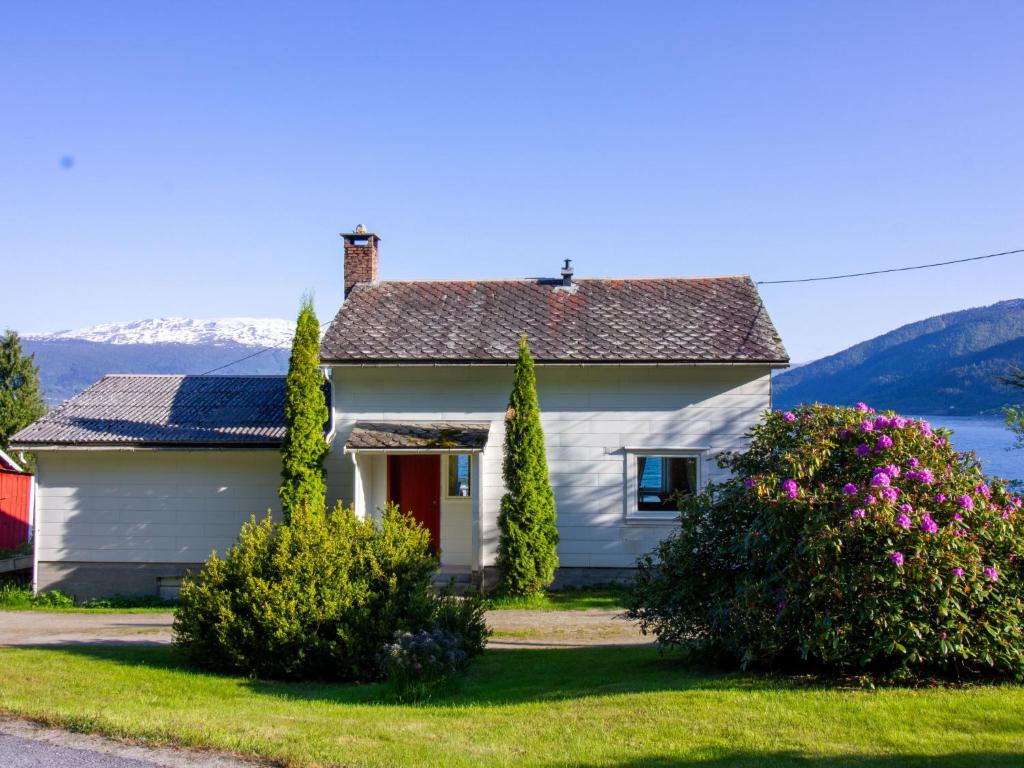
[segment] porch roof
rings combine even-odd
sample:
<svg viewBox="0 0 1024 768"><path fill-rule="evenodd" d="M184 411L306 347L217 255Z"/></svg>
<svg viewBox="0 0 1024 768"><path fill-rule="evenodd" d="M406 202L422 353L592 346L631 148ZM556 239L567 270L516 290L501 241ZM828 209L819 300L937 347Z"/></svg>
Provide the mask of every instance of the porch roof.
<svg viewBox="0 0 1024 768"><path fill-rule="evenodd" d="M392 450L397 451L410 450L429 451L433 450L472 451L482 450L486 445L490 425L486 422L356 422L346 442L346 450Z"/></svg>

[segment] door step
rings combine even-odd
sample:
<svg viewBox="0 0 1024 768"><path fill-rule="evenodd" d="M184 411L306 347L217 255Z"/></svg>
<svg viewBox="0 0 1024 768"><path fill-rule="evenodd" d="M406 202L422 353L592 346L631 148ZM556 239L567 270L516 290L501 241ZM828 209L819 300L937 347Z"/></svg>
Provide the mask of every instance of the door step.
<svg viewBox="0 0 1024 768"><path fill-rule="evenodd" d="M471 574L467 571L441 571L434 575L432 582L433 587L437 590L451 589L455 594L460 595L465 594L472 586L472 581Z"/></svg>

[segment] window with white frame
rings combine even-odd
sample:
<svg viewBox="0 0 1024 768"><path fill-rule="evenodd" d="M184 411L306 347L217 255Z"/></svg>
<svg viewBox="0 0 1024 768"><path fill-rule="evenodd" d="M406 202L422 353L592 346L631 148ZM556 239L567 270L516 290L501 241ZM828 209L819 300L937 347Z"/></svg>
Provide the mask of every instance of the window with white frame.
<svg viewBox="0 0 1024 768"><path fill-rule="evenodd" d="M677 517L680 499L698 492L701 482L701 464L699 450L626 450L627 470L626 509L627 517L638 519L672 519Z"/></svg>
<svg viewBox="0 0 1024 768"><path fill-rule="evenodd" d="M447 479L446 488L448 497L459 497L466 498L471 497L471 456L467 454L452 454L447 457Z"/></svg>

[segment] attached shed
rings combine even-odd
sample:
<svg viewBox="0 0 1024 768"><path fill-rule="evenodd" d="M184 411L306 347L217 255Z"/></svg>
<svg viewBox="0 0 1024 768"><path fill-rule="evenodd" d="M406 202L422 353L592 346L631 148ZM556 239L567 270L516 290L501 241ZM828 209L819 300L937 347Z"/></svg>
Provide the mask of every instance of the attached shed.
<svg viewBox="0 0 1024 768"><path fill-rule="evenodd" d="M121 593L174 596L185 572L198 569L213 551L222 552L236 541L241 525L252 516L279 515L280 443L284 435L284 376L191 376L109 375L15 436L12 442L19 450L30 450L38 456L35 586L37 590L62 589L82 599Z"/></svg>
<svg viewBox="0 0 1024 768"><path fill-rule="evenodd" d="M0 450L0 550L15 550L24 545L29 539L31 520L32 475L24 471L16 461L4 452Z"/></svg>

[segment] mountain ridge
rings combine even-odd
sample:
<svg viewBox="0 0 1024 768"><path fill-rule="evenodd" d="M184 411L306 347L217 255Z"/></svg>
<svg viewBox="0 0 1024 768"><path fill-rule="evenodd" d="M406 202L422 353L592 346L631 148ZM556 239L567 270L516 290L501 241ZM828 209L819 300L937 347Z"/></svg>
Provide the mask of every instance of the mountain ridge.
<svg viewBox="0 0 1024 768"><path fill-rule="evenodd" d="M1002 384L999 379L1015 367L1024 367L1024 299L1013 299L990 305L941 314L905 325L837 353L781 373L774 378L774 400L778 407L789 407L802 402L818 401L848 404L860 400L882 407L918 414L950 414L975 415L998 412L1006 406L1024 399L1024 393Z"/></svg>

